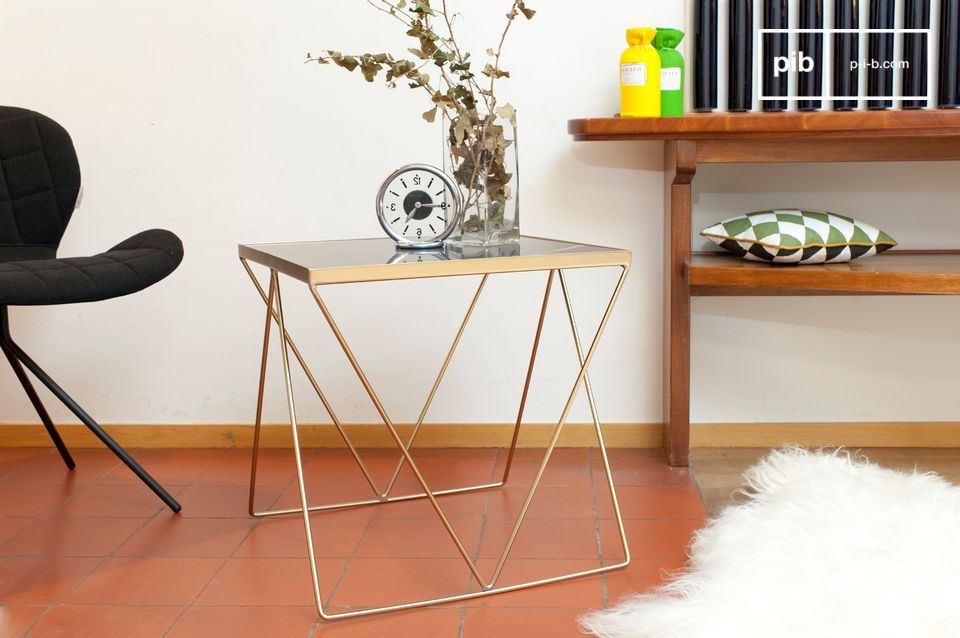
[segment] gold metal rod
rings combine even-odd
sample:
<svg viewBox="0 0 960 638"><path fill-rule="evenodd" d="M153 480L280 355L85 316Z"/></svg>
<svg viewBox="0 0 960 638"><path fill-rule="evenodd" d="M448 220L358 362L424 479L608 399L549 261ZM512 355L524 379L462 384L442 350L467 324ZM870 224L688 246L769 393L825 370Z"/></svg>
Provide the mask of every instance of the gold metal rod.
<svg viewBox="0 0 960 638"><path fill-rule="evenodd" d="M625 561L629 563L631 558L618 498L613 480L601 425L589 375L584 375L584 384L593 421L606 477L622 545L625 555ZM564 273L560 269L559 278L578 359L582 367L584 361L581 342Z"/></svg>
<svg viewBox="0 0 960 638"><path fill-rule="evenodd" d="M437 501L436 497L502 486L502 482L456 488L435 492L431 491L408 449L413 441L405 445L316 289L311 286L311 291L333 332L401 452L403 462L409 462L423 492L384 499L378 494L378 499L309 507L307 498L288 351L293 350L319 395L320 391L285 328L278 272L271 270L271 292L266 295L245 260L241 260L267 306L266 335L261 365L261 394L265 381L265 360L268 351L270 322L275 320L282 336L284 379L290 413L301 508L259 513L263 515L298 514L303 516L315 603L319 616L324 620L336 620L449 603L548 584L620 569L631 562L618 505L613 488L612 476L587 372L613 307L620 294L628 268L623 266L623 271L588 351L584 358L562 271L558 271L577 348L581 369L534 481L491 582L485 584L474 562L466 553L462 543ZM428 498L481 588L480 591L419 601L331 614L325 612L321 594L309 512L419 499ZM501 587L494 586L548 462L581 384L586 385L608 481L610 485L626 558L617 564ZM539 341L553 274L551 270L536 337ZM258 401L258 422L262 417L262 397ZM256 471L254 462L251 472L251 490ZM255 428L255 445L259 445L259 430ZM528 372L527 385L532 371L532 362ZM276 297L274 305L271 295Z"/></svg>
<svg viewBox="0 0 960 638"><path fill-rule="evenodd" d="M538 349L549 301L555 270L550 270L548 276L541 309L536 330L527 372L523 388L516 421L501 483L507 483L514 458L524 411L537 355Z"/></svg>
<svg viewBox="0 0 960 638"><path fill-rule="evenodd" d="M623 568L628 564L626 561L615 564L538 580L474 592L407 603L333 614L320 614L324 620L337 620L372 615L387 612L406 610L467 600L549 584L607 572Z"/></svg>
<svg viewBox="0 0 960 638"><path fill-rule="evenodd" d="M561 432L588 370L614 306L620 294L628 269L622 266L622 271L613 294L604 313L597 330L581 366L573 388L570 393L560 418L555 428L540 465L525 499L490 582L495 583L499 577L537 488L559 438Z"/></svg>
<svg viewBox="0 0 960 638"><path fill-rule="evenodd" d="M275 288L272 276L266 303L267 309L265 323L259 380L254 434L252 448L251 471L248 504L248 514L256 517L255 501L257 469L264 397L264 392L270 339Z"/></svg>
<svg viewBox="0 0 960 638"><path fill-rule="evenodd" d="M437 376L425 402L415 425L405 446L407 450L411 449L448 367L451 360L461 340L463 334L475 308L489 276L488 274L484 274L475 293ZM388 497L393 488L405 461L401 456L385 490L381 495L382 499Z"/></svg>
<svg viewBox="0 0 960 638"><path fill-rule="evenodd" d="M281 337L281 347L284 381L290 418L296 471L306 538L307 542L307 550L316 605L318 613L323 617L324 613L321 596L308 506L299 439L297 418L290 369L288 348L286 340ZM271 269L271 286L275 288L277 317L280 335L286 335L281 294L277 271Z"/></svg>
<svg viewBox="0 0 960 638"><path fill-rule="evenodd" d="M399 434L372 387L315 286L310 286L310 290L327 322L364 388L403 456L409 464L417 480L456 546L476 579L482 586L487 587L477 567L431 491L418 467L405 447ZM306 510L308 506L305 501L302 506ZM305 510L304 517L309 516Z"/></svg>
<svg viewBox="0 0 960 638"><path fill-rule="evenodd" d="M325 396L292 338L285 329L282 333L285 341L290 347L320 400L349 451L354 458L374 494L380 496L380 491L366 466ZM246 260L241 257L241 262L261 297L266 304L268 298L263 289ZM277 321L277 314L274 308L268 304L269 313ZM252 516L259 517L262 513L253 512Z"/></svg>
<svg viewBox="0 0 960 638"><path fill-rule="evenodd" d="M395 496L385 499L372 499L313 506L308 507L309 512L339 510L367 506L427 498L426 492L406 495ZM485 490L503 486L501 482L453 488L433 492L435 497ZM262 516L276 516L302 513L301 508L291 508L289 509L275 510L261 513Z"/></svg>

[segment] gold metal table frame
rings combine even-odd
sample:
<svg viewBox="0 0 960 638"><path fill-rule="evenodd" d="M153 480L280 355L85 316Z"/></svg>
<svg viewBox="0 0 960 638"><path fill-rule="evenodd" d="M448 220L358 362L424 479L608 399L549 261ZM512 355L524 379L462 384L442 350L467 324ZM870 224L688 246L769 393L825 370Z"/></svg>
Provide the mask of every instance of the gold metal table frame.
<svg viewBox="0 0 960 638"><path fill-rule="evenodd" d="M518 255L396 264L373 263L368 254L392 256L392 242L385 240L360 240L240 245L240 260L266 306L266 313L254 432L248 511L255 518L300 514L303 518L314 598L318 615L325 620L335 620L460 601L617 570L630 564L630 555L588 370L630 268L629 251L528 237L522 237ZM547 271L545 288L514 429L502 478L498 482L432 491L410 451L491 273ZM478 591L337 613L326 613L320 587L309 512L334 510L427 498L480 587ZM384 408L320 294L319 288L329 284L425 278L456 275L481 275L481 279L409 437L405 442ZM496 586L575 399L584 385L625 558L614 564L516 584ZM559 282L579 364L579 372L491 577L486 580L442 509L439 497L501 487L508 483L543 328L555 277ZM280 285L280 273L288 275L307 284L314 299L401 455L393 474L383 490L379 488L286 328ZM305 485L296 409L291 377L290 351L297 360L372 491L373 499L310 506ZM282 365L292 436L300 504L298 508L258 511L254 508L264 390L271 333L275 323L282 338ZM564 272L565 268L620 267L619 277L588 349L584 353ZM391 494L404 463L409 464L422 492L395 496ZM270 268L267 291L252 270L250 260Z"/></svg>

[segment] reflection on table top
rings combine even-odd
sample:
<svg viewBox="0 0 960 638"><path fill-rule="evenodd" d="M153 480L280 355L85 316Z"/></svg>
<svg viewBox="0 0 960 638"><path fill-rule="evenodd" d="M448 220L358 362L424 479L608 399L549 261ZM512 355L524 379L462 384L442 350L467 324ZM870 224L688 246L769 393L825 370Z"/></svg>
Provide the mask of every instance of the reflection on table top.
<svg viewBox="0 0 960 638"><path fill-rule="evenodd" d="M493 248L465 247L457 250L448 245L444 248L426 251L398 250L392 240L385 238L329 241L305 241L239 245L240 258L263 265L311 285L495 273L610 266L629 267L631 255L627 250L523 236L517 245Z"/></svg>

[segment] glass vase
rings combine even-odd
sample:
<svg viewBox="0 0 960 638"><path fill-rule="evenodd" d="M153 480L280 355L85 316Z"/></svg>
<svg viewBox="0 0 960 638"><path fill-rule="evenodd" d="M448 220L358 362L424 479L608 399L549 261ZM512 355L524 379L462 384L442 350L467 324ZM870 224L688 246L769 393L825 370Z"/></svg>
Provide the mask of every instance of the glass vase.
<svg viewBox="0 0 960 638"><path fill-rule="evenodd" d="M515 113L510 109L508 114L501 110L497 114L469 111L452 120L445 117L443 124L443 167L445 172L453 177L464 195L458 227L447 243L451 249L474 254L479 249L516 246L519 242L518 165L517 130Z"/></svg>

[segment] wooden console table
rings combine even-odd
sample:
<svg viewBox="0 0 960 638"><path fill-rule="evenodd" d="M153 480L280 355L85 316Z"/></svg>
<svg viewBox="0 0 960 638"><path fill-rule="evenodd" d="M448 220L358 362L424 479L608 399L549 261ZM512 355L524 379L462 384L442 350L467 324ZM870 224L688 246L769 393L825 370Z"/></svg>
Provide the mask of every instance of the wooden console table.
<svg viewBox="0 0 960 638"><path fill-rule="evenodd" d="M825 162L914 161L960 160L960 110L922 110L916 111L788 112L784 113L694 114L681 117L644 119L614 118L576 119L569 122L568 129L576 141L665 140L664 216L665 220L664 305L664 400L665 444L671 465L687 466L689 442L690 343L690 300L692 296L907 294L960 294L960 251L908 251L896 249L870 259L845 264L793 267L779 267L747 262L733 255L691 252L692 183L699 164Z"/></svg>

